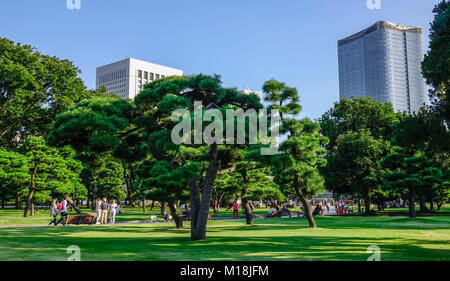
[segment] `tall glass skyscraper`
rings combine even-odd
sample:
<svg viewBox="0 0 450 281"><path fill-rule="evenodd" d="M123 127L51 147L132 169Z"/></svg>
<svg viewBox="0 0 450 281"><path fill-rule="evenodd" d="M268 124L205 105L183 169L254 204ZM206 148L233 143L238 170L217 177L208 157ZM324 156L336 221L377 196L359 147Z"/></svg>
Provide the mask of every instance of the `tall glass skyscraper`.
<svg viewBox="0 0 450 281"><path fill-rule="evenodd" d="M338 41L340 97L345 98L364 96L369 96L380 102L391 102L396 111L404 111L410 114L419 110L428 101L425 81L421 72L421 62L423 58L422 28L418 27L407 26L380 21L370 27L358 33Z"/></svg>

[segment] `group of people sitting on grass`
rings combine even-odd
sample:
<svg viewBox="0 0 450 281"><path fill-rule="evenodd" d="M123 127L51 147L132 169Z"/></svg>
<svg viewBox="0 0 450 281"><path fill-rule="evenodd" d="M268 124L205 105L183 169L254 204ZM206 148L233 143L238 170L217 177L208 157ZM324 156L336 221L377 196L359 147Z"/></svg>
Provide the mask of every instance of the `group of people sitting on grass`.
<svg viewBox="0 0 450 281"><path fill-rule="evenodd" d="M318 215L322 215L324 210L324 209L320 203L317 203L314 210L312 214L313 216Z"/></svg>
<svg viewBox="0 0 450 281"><path fill-rule="evenodd" d="M95 207L96 209L96 213L97 217L96 224L107 224L108 222L108 217L109 219L109 223L111 224L115 224L115 219L116 215L119 211L119 205L115 202L117 201L113 200L109 204L106 198L100 199L102 198L97 198Z"/></svg>
<svg viewBox="0 0 450 281"><path fill-rule="evenodd" d="M336 214L339 215L348 213L353 212L352 209L349 208L349 203L348 205L347 200L342 200L340 201L335 203Z"/></svg>
<svg viewBox="0 0 450 281"><path fill-rule="evenodd" d="M184 216L188 218L190 218L191 210L190 212L189 207L187 203L185 203L180 206L183 217Z"/></svg>

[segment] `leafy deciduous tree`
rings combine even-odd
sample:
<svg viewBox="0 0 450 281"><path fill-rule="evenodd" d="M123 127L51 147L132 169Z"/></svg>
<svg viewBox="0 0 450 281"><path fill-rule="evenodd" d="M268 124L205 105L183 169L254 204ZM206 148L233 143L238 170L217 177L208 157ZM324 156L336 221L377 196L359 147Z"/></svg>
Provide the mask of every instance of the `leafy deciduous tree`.
<svg viewBox="0 0 450 281"><path fill-rule="evenodd" d="M78 75L80 71L69 61L41 54L34 48L28 45L17 44L5 38L0 38L0 146L14 147L20 144L29 136L45 136L50 131L52 123L56 116L70 106L88 96L88 91Z"/></svg>

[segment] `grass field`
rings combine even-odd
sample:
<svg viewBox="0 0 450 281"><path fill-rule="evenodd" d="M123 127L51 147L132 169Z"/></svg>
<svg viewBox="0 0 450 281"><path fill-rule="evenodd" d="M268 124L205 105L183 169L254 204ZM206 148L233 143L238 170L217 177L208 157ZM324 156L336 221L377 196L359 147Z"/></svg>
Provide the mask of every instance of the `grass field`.
<svg viewBox="0 0 450 281"><path fill-rule="evenodd" d="M243 221L212 221L208 223L207 241L193 242L189 241L189 223L185 222L185 230L175 230L173 223L72 226L44 227L24 227L0 228L0 260L66 260L69 255L65 252L69 245L78 245L81 250L81 260L345 260L366 261L370 254L366 252L368 246L377 245L381 250L381 260L387 261L424 260L450 260L450 216L434 216L411 219L404 217L329 217L317 217L318 229L308 229L306 220L302 218L284 219L271 219L255 220L254 226L246 226Z"/></svg>
<svg viewBox="0 0 450 281"><path fill-rule="evenodd" d="M52 219L50 216L50 212L39 207L39 213L32 217L23 218L23 210L9 209L0 209L0 226L13 225L21 225L44 224L49 223ZM158 219L163 219L160 215L160 208L156 207L151 211L149 207L144 214L141 207L130 207L122 209L124 212L116 215L116 222L131 222L148 221L152 215L156 215ZM408 212L408 208L388 208L378 214L382 215L387 215L390 213L402 213L406 216ZM233 211L222 208L219 214L213 214L213 218L233 218ZM254 211L255 216L265 216L268 212L268 208L259 208ZM433 215L446 215L450 216L450 206L448 205L441 209L441 212L437 213L433 213ZM295 217L300 208L291 209L292 215ZM81 209L86 212L94 212L90 209L85 208ZM239 210L239 217L244 218L242 210ZM69 212L69 214L75 214L75 212ZM210 212L213 212L212 208Z"/></svg>
<svg viewBox="0 0 450 281"><path fill-rule="evenodd" d="M21 225L44 224L48 223L53 219L50 215L50 211L46 211L39 207L39 213L34 216L25 218L23 216L23 210L9 209L0 209L0 226L13 225ZM152 215L156 215L160 219L162 219L160 212L160 208L156 207L151 211L149 207L145 213L142 210L142 208L137 207L135 208L124 208L122 213L116 215L116 222L129 222L148 221ZM214 214L212 218L233 218L233 211L231 210L222 209L219 214ZM262 216L266 215L268 211L268 208L263 208L255 210L255 215ZM86 212L93 212L92 210L84 208L82 210ZM239 210L241 217L244 217L241 210ZM77 214L74 212L69 212L69 214ZM210 212L213 212L212 208Z"/></svg>

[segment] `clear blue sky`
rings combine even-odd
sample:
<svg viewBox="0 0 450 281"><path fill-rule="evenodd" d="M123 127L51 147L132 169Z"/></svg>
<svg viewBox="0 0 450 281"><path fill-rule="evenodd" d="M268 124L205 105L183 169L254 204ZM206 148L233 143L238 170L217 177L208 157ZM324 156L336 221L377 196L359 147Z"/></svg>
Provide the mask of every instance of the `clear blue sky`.
<svg viewBox="0 0 450 281"><path fill-rule="evenodd" d="M303 109L301 116L317 118L338 100L339 93L338 84L337 40L357 32L379 20L424 27L424 47L427 48L429 24L432 20L432 8L441 0L381 0L381 10L368 10L365 0L162 0L81 0L82 10L67 10L65 0L0 0L0 36L37 47L41 52L72 60L82 71L81 77L89 88L95 88L95 71L97 67L129 56L183 69L186 74L201 73L222 75L224 85L242 88L247 85L257 91L267 79L274 78L286 82L299 90Z"/></svg>

